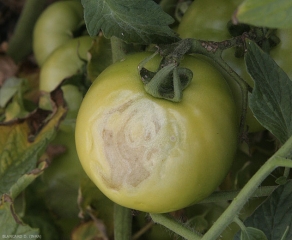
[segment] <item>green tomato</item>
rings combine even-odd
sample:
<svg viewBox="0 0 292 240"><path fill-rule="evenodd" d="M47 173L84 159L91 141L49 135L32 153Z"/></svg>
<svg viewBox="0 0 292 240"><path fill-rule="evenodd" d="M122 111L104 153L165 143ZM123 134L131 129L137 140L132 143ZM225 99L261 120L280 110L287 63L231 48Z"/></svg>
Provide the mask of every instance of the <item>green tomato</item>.
<svg viewBox="0 0 292 240"><path fill-rule="evenodd" d="M75 119L77 116L78 111L82 101L83 96L81 92L82 91L79 91L78 87L68 84L61 87L61 88L63 92L65 100L67 104L69 111L66 116L66 118Z"/></svg>
<svg viewBox="0 0 292 240"><path fill-rule="evenodd" d="M178 103L156 98L146 93L137 70L138 64L152 53L144 53L129 55L125 59L110 66L99 75L85 95L77 116L75 136L77 153L84 169L88 176L107 197L122 206L146 212L170 212L192 204L201 200L213 192L222 181L228 172L234 156L238 141L238 123L236 115L236 108L229 87L220 72L207 62L199 58L188 56L181 62L181 66L191 69L195 76L189 86L185 89L182 101ZM147 63L146 68L154 72L158 67L161 58L157 57Z"/></svg>
<svg viewBox="0 0 292 240"><path fill-rule="evenodd" d="M82 70L82 66L84 66L84 60L87 60L87 54L92 44L92 38L88 36L83 36L71 40L54 51L48 58L43 65L41 69L40 76L40 90L44 91L49 92L53 91L64 79L72 76L78 72Z"/></svg>
<svg viewBox="0 0 292 240"><path fill-rule="evenodd" d="M57 48L73 38L73 32L78 29L83 21L83 8L80 2L76 1L57 1L46 8L37 21L34 28L33 37L33 49L36 60L41 67L50 54Z"/></svg>
<svg viewBox="0 0 292 240"><path fill-rule="evenodd" d="M233 13L241 2L241 0L223 0L219 1L209 0L195 0L188 9L182 19L177 31L181 38L193 38L212 41L221 41L232 38L227 28L227 24L231 19ZM234 55L234 49L228 49L223 52L223 59L248 83L253 87L254 83L247 71L245 65L243 58L236 58ZM247 108L246 123L249 128L249 132L255 132L265 130L255 118L249 108ZM228 79L238 107L238 109L241 109L241 91L238 85L232 79ZM240 117L241 111L238 111Z"/></svg>
<svg viewBox="0 0 292 240"><path fill-rule="evenodd" d="M178 28L178 32L182 38L197 38L203 40L218 41L222 41L231 38L227 28L227 24L231 19L232 15L236 8L242 0L222 0L218 1L214 0L195 0L188 8L186 12L182 18L180 24Z"/></svg>

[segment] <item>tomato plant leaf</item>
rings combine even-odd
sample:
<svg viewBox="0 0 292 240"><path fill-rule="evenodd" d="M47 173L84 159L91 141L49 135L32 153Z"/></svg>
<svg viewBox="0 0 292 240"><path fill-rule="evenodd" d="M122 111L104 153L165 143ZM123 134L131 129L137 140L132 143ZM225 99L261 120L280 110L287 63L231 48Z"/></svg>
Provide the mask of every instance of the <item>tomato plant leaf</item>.
<svg viewBox="0 0 292 240"><path fill-rule="evenodd" d="M20 118L24 118L29 115L29 112L24 108L23 99L17 94L15 94L11 102L7 105L5 113L5 121L10 121L14 119Z"/></svg>
<svg viewBox="0 0 292 240"><path fill-rule="evenodd" d="M77 202L79 186L81 180L85 175L77 154L75 146L75 141L74 128L64 128L63 121L60 126L60 130L57 134L55 138L50 144L46 151L47 158L51 158L51 163L42 176L38 181L37 192L41 191L45 203L49 209L57 214L59 218L67 219L70 218L70 222L78 224L79 221L78 216L79 210ZM66 196L66 201L64 201L64 196Z"/></svg>
<svg viewBox="0 0 292 240"><path fill-rule="evenodd" d="M3 118L4 116L4 121L8 121L19 118L23 118L29 114L30 113L26 110L23 98L24 93L27 87L27 81L24 79L14 77L10 77L12 78L7 79L4 83L0 90L0 107L6 108L4 110Z"/></svg>
<svg viewBox="0 0 292 240"><path fill-rule="evenodd" d="M241 233L241 238L239 239L244 240L267 240L267 238L264 233L260 230L255 228L249 227L247 227L244 232L243 230Z"/></svg>
<svg viewBox="0 0 292 240"><path fill-rule="evenodd" d="M292 239L292 217L291 219L292 211L292 181L290 180L284 185L280 186L266 199L263 204L258 207L253 214L244 221L245 226L260 229L266 235L267 239L281 239L285 233L286 239ZM240 231L236 235L235 240L240 240Z"/></svg>
<svg viewBox="0 0 292 240"><path fill-rule="evenodd" d="M41 112L36 111L28 118L11 122L0 124L0 136L1 134L0 143L0 195L8 192L11 187L15 184L20 177L34 169L40 156L54 136L56 132L56 128L66 112L66 110L61 104L56 111L49 122L43 126L39 133L32 134L35 130L36 125L41 125L45 122L40 117ZM39 120L34 118L40 118Z"/></svg>
<svg viewBox="0 0 292 240"><path fill-rule="evenodd" d="M84 14L86 26L88 31L91 36L96 36L101 29L106 38L114 36L119 38L129 43L149 44L152 43L165 43L178 39L175 33L168 25L174 22L172 17L164 12L161 7L151 0L81 0L84 10Z"/></svg>
<svg viewBox="0 0 292 240"><path fill-rule="evenodd" d="M25 210L24 208L19 212L19 207L15 206L15 198L31 183L40 175L42 174L47 165L45 161L40 163L38 168L34 169L30 172L20 177L10 189L9 194L2 194L2 203L0 204L0 232L3 234L12 235L21 235L19 234L28 235L36 234L40 231L35 228L33 229L29 226L24 224L22 220L20 220L20 215L24 214ZM22 203L22 205L26 205L26 203ZM16 204L19 203L19 199ZM41 220L39 218L39 223ZM4 227L4 230L1 228ZM23 199L20 200L23 201Z"/></svg>
<svg viewBox="0 0 292 240"><path fill-rule="evenodd" d="M51 164L43 171L42 176L36 179L25 189L24 194L19 195L13 202L14 207L17 213L21 218L24 223L32 227L40 230L41 238L45 240L58 239L64 239L62 231L63 231L63 226L58 225L58 223L63 222L64 218L60 217L59 212L54 209L50 208L46 203L46 199L44 195L44 191L43 187L40 183L42 180L46 171L51 168ZM49 156L46 154L42 154L42 159L48 160ZM66 193L63 193L63 202L65 198L67 203L67 198ZM69 222L73 225L75 224L74 220ZM18 200L20 199L23 201L22 203ZM73 218L69 215L70 220ZM52 183L55 179L51 179ZM71 205L70 201L67 205Z"/></svg>
<svg viewBox="0 0 292 240"><path fill-rule="evenodd" d="M259 1L249 0L245 0L239 7L236 13L236 17L239 22L245 23L249 24L263 27L278 28L292 28L292 1L282 0L263 0Z"/></svg>
<svg viewBox="0 0 292 240"><path fill-rule="evenodd" d="M37 229L32 228L29 226L24 224L15 212L12 200L9 195L4 194L1 198L0 205L0 231L1 233L4 240L5 236L4 238L3 236L8 235L12 235L16 236L16 235L29 237L27 236L29 235L34 235L34 236L39 234L39 230Z"/></svg>
<svg viewBox="0 0 292 240"><path fill-rule="evenodd" d="M9 191L9 194L13 200L14 199L19 195L20 191L21 192L32 182L40 175L41 175L43 171L47 166L46 162L42 162L38 168L34 169L28 173L20 177L11 187Z"/></svg>
<svg viewBox="0 0 292 240"><path fill-rule="evenodd" d="M87 72L89 79L90 79L92 83L102 71L107 67L113 63L112 56L111 46L111 42L110 40L105 38L101 35L94 41L92 46L90 50L89 51L90 56L89 61L87 65Z"/></svg>
<svg viewBox="0 0 292 240"><path fill-rule="evenodd" d="M255 43L250 41L247 45L248 50L245 58L248 71L256 83L252 93L249 96L249 105L255 117L264 127L270 131L283 143L292 135L292 94L291 96L292 88L292 82L287 75L275 62L270 56L259 48Z"/></svg>
<svg viewBox="0 0 292 240"><path fill-rule="evenodd" d="M14 77L10 77L12 78L7 79L1 87L0 90L0 107L5 107L5 106L8 102L19 89L22 83L22 79Z"/></svg>

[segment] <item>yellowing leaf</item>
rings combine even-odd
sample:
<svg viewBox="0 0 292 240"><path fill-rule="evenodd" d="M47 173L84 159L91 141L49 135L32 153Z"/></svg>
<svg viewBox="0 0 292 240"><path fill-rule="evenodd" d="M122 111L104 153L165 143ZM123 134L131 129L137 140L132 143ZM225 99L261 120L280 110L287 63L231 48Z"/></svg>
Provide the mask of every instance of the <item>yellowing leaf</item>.
<svg viewBox="0 0 292 240"><path fill-rule="evenodd" d="M53 138L60 121L66 112L65 107L59 102L55 111L48 122L46 122L49 115L49 113L40 109L29 116L28 118L0 124L0 195L7 193L12 186L16 183L19 178L33 169L36 168L37 162L40 156L46 148L48 144Z"/></svg>

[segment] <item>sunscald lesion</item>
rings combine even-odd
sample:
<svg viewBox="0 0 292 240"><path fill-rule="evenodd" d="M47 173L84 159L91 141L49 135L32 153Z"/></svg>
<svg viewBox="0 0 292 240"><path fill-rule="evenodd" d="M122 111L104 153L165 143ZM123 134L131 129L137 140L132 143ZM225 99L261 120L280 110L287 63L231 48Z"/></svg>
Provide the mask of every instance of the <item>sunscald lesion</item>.
<svg viewBox="0 0 292 240"><path fill-rule="evenodd" d="M101 134L100 144L102 145L102 151L110 170L110 174L102 174L105 182L113 189L119 189L124 185L136 187L150 176L157 161L161 156L163 151L164 145L161 141L163 138L163 128L166 124L165 110L163 110L150 100L137 98L139 99L125 101L113 109L110 109L103 114L103 120L99 123L99 127Z"/></svg>
<svg viewBox="0 0 292 240"><path fill-rule="evenodd" d="M117 133L113 133L113 131L105 129L103 133L104 145L104 149L105 155L111 170L111 175L107 182L110 182L113 188L119 189L123 183L125 183L135 187L142 181L147 178L150 174L148 170L144 166L141 160L142 156L145 151L145 147L142 146L138 147L132 147L128 145L125 139L125 134L122 130Z"/></svg>

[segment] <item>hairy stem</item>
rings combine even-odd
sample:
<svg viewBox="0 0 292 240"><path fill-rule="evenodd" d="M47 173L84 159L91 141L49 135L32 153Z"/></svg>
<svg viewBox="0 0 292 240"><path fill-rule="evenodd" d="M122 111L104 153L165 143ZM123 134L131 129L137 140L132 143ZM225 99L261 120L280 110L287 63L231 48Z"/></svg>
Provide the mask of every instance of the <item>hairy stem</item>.
<svg viewBox="0 0 292 240"><path fill-rule="evenodd" d="M215 192L205 199L200 202L201 203L208 203L222 201L228 201L232 200L237 196L240 191L241 190L235 190L233 191L225 191ZM264 187L257 188L251 197L261 197L268 196L279 186L262 186Z"/></svg>
<svg viewBox="0 0 292 240"><path fill-rule="evenodd" d="M150 215L153 221L162 225L181 236L186 239L191 240L198 240L202 238L202 235L199 233L195 232L188 228L187 228L181 223L166 214L154 214L150 213Z"/></svg>
<svg viewBox="0 0 292 240"><path fill-rule="evenodd" d="M148 223L142 228L132 236L132 240L136 240L138 239L150 229L152 228L155 223L151 221L151 222Z"/></svg>

